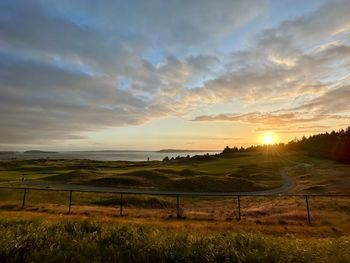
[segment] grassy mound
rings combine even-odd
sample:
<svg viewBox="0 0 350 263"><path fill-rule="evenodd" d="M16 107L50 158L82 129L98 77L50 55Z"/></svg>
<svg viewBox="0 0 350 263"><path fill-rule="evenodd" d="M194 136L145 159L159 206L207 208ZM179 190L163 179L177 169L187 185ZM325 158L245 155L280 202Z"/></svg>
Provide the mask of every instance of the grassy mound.
<svg viewBox="0 0 350 263"><path fill-rule="evenodd" d="M108 162L88 160L36 160L6 161L0 162L0 182L21 182L23 177L26 181L37 180L46 181L49 183L65 183L82 184L102 186L109 186L121 188L149 188L161 190L176 191L196 191L200 192L211 191L219 192L244 191L251 191L279 187L282 180L276 173L279 168L280 162L272 158L266 160L266 156L253 154L246 154L237 158L211 157L203 156L204 159L196 158L186 159L186 163L180 162L128 162L114 161Z"/></svg>
<svg viewBox="0 0 350 263"><path fill-rule="evenodd" d="M149 187L162 186L168 183L170 180L167 175L158 172L153 170L135 170L137 171L125 172L127 173L114 174L104 177L92 180L91 179L88 183L92 185L110 186L121 187Z"/></svg>
<svg viewBox="0 0 350 263"><path fill-rule="evenodd" d="M252 181L241 178L234 178L227 176L210 176L204 175L206 176L201 176L191 177L180 179L173 181L168 187L169 189L183 191L208 192L212 192L216 191L223 192L247 191L254 190L263 190Z"/></svg>
<svg viewBox="0 0 350 263"><path fill-rule="evenodd" d="M64 182L83 181L96 176L96 174L88 170L82 169L77 169L79 170L75 170L63 173L45 177L41 178L41 180L53 181L60 182Z"/></svg>
<svg viewBox="0 0 350 263"><path fill-rule="evenodd" d="M165 175L161 173L154 170L137 170L135 171L129 172L121 174L122 176L126 176L135 177L141 178L149 182L155 183L156 182L161 183L165 181L168 181L168 177Z"/></svg>
<svg viewBox="0 0 350 263"><path fill-rule="evenodd" d="M146 182L141 178L124 176L119 176L117 177L106 177L93 180L89 181L89 184L94 185L109 186L120 187L133 186L131 187L143 186L147 186Z"/></svg>
<svg viewBox="0 0 350 263"><path fill-rule="evenodd" d="M191 176L196 174L196 172L190 169L183 169L179 170L171 169L160 168L158 169L154 169L154 171L155 171L171 175L180 176Z"/></svg>

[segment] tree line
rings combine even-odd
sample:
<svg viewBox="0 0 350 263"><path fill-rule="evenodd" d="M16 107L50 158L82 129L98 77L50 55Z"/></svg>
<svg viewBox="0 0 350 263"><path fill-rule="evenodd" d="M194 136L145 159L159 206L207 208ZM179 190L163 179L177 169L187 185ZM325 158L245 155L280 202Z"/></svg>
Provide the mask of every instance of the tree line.
<svg viewBox="0 0 350 263"><path fill-rule="evenodd" d="M304 136L300 139L295 139L291 141L286 144L282 143L271 145L261 145L246 147L247 148L241 147L235 147L231 148L227 146L224 149L221 154L226 154L244 152L262 152L268 150L274 150L278 151L282 150L286 150L303 151L307 153L312 156L325 158L333 160L350 164L350 126L345 129L335 131L318 134L307 137Z"/></svg>

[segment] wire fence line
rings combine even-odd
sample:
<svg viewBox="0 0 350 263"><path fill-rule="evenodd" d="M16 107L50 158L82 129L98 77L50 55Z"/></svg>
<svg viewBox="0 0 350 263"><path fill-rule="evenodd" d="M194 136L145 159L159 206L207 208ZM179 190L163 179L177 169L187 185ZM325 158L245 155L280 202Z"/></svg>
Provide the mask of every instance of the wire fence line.
<svg viewBox="0 0 350 263"><path fill-rule="evenodd" d="M111 194L118 195L119 201L119 205L118 210L119 216L126 216L123 212L125 207L124 201L126 196L130 195L151 196L163 196L175 198L176 206L175 204L176 216L178 219L182 218L183 207L181 206L180 199L186 197L231 197L236 199L236 219L241 221L242 215L242 199L246 197L267 198L279 198L283 197L288 198L302 198L305 202L305 210L307 215L306 219L309 224L311 224L311 209L309 203L309 197L343 198L350 199L350 194L259 194L239 192L226 193L216 192L208 192L204 193L198 192L187 192L165 191L158 191L134 189L93 190L75 189L52 188L26 187L20 187L0 186L0 190L18 190L23 191L21 207L23 210L27 203L28 191L36 191L59 192L68 192L67 199L68 208L67 213L71 213L72 207L73 193L83 193Z"/></svg>

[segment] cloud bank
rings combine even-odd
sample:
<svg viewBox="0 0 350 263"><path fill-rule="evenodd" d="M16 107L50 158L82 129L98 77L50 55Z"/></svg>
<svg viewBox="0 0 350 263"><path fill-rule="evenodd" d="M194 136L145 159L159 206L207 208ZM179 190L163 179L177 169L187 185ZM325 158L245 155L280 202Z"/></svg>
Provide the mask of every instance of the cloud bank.
<svg viewBox="0 0 350 263"><path fill-rule="evenodd" d="M279 24L259 31L246 40L247 45L238 49L222 52L219 47L224 42L238 34L266 12L268 3L254 0L242 1L209 1L98 1L2 1L0 11L0 126L0 144L47 143L54 141L84 138L84 133L109 128L143 124L150 121L169 116L187 116L208 106L238 100L246 106L269 102L277 104L269 113L263 110L216 114L217 115L194 116L193 121L227 121L249 123L274 127L296 123L309 123L315 125L330 121L348 122L350 94L350 28L350 1L330 1L314 11L292 19L287 18Z"/></svg>

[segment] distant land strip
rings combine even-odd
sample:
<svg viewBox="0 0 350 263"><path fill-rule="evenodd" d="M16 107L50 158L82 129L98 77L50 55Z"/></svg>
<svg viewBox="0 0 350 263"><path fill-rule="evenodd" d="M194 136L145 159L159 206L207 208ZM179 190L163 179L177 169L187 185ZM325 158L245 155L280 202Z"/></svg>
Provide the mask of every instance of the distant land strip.
<svg viewBox="0 0 350 263"><path fill-rule="evenodd" d="M221 152L221 150L193 150L177 149L160 149L162 150L158 150L157 152L167 153L182 152L180 153L187 152Z"/></svg>

